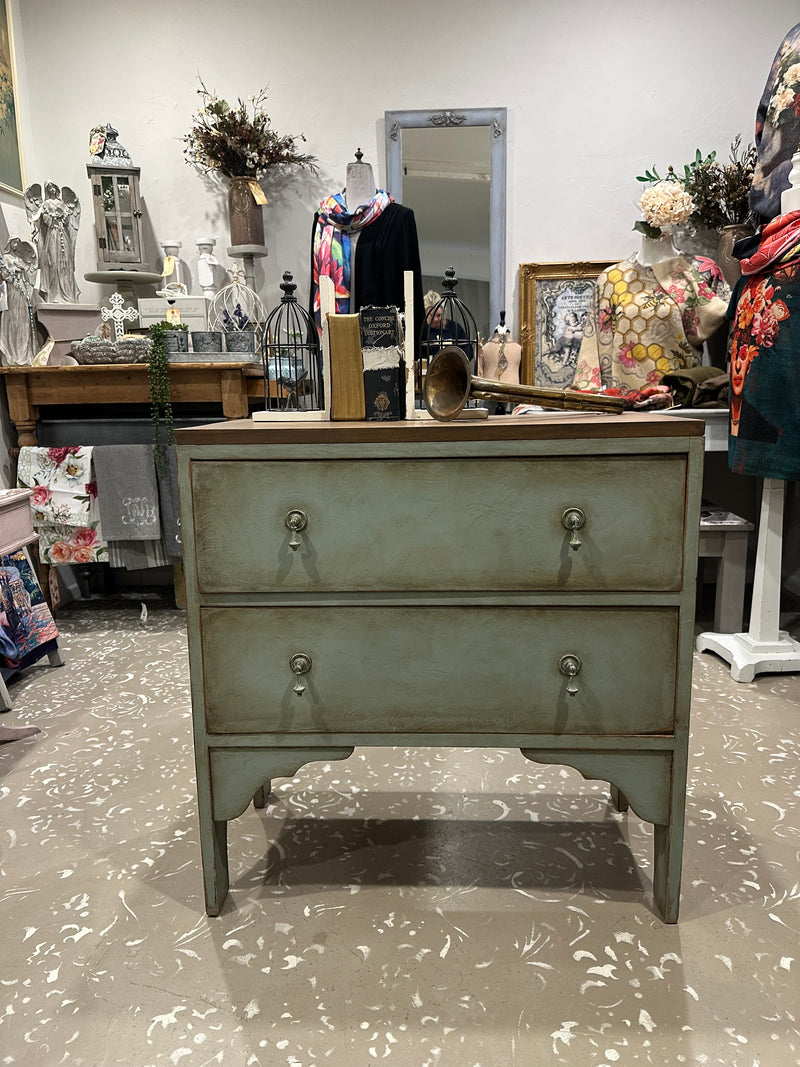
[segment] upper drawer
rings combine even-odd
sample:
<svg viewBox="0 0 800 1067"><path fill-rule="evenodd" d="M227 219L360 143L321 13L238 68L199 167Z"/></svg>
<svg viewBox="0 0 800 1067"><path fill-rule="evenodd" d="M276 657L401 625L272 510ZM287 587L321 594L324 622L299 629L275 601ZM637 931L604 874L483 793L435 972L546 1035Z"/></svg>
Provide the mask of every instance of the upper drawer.
<svg viewBox="0 0 800 1067"><path fill-rule="evenodd" d="M684 455L635 457L384 460L193 462L191 469L198 582L201 592L508 590L669 591L681 588L686 464ZM586 521L574 534L564 527L563 516L569 509L579 509ZM296 535L285 524L291 512L303 512L308 524Z"/></svg>

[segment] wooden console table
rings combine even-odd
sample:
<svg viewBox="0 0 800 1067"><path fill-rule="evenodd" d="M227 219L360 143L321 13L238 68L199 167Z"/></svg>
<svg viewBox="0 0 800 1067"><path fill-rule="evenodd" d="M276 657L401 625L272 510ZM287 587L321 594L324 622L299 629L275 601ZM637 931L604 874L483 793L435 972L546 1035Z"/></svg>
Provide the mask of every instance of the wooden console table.
<svg viewBox="0 0 800 1067"><path fill-rule="evenodd" d="M249 419L177 431L201 847L207 913L218 914L228 892L227 824L254 800L262 807L272 778L291 776L307 762L348 758L356 745L517 747L531 761L572 766L585 776L612 782L612 800L654 824L654 908L668 923L678 920L703 452L702 423L634 412L622 416L535 416L468 422L253 423Z"/></svg>
<svg viewBox="0 0 800 1067"><path fill-rule="evenodd" d="M116 364L110 365L44 367L0 367L0 373L5 385L11 419L16 428L19 447L37 445L36 427L39 407L45 405L114 405L148 403L150 396L147 364ZM249 413L249 398L264 398L264 380L260 365L251 362L204 362L171 364L168 369L173 403L220 403L226 419L246 418Z"/></svg>

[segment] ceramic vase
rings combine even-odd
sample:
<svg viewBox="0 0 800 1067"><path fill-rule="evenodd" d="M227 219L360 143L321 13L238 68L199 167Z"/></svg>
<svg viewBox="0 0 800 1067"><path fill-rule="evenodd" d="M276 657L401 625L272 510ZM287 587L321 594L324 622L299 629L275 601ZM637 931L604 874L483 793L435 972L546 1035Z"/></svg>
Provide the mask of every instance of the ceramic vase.
<svg viewBox="0 0 800 1067"><path fill-rule="evenodd" d="M236 177L231 179L228 196L230 234L232 246L251 245L264 246L265 240L261 205L256 203L250 188L250 179L243 177Z"/></svg>
<svg viewBox="0 0 800 1067"><path fill-rule="evenodd" d="M744 237L752 235L754 231L749 225L734 224L723 227L720 232L716 261L729 285L733 287L741 276L741 270L740 261L732 255L733 248L737 241Z"/></svg>

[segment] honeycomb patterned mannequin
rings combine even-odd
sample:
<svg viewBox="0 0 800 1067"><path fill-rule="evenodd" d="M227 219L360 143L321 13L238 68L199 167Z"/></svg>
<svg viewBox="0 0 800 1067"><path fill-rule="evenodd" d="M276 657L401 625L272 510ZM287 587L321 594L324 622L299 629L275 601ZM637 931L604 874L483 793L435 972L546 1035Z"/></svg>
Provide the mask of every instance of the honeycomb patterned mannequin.
<svg viewBox="0 0 800 1067"><path fill-rule="evenodd" d="M639 389L658 384L666 373L700 365L702 358L702 345L725 321L730 292L718 266L708 258L678 256L645 266L635 255L608 268L598 277L591 320L586 326L575 373L574 386L581 389L620 387Z"/></svg>

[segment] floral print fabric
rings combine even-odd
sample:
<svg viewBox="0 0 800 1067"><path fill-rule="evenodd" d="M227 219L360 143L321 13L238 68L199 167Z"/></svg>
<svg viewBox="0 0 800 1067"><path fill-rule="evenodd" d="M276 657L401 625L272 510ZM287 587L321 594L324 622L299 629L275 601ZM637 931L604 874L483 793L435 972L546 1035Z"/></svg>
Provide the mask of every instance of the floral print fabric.
<svg viewBox="0 0 800 1067"><path fill-rule="evenodd" d="M93 472L91 447L74 446L58 448L24 447L19 452L17 486L33 489L31 501L34 528L39 536L39 549L41 561L52 565L75 563L104 562L108 560L107 545L103 540L97 503L97 490Z"/></svg>
<svg viewBox="0 0 800 1067"><path fill-rule="evenodd" d="M731 349L731 416L729 442L729 467L733 472L790 480L800 478L800 295L800 240L795 240L794 253L772 231L763 243L766 254L768 241L778 245L779 251L767 271L743 277L737 285L730 311L733 322ZM785 231L797 231L795 212L774 220L773 229L785 222Z"/></svg>
<svg viewBox="0 0 800 1067"><path fill-rule="evenodd" d="M706 257L687 258L682 256L664 261L652 267L643 266L633 257L611 266L598 277L593 304L592 322L587 324L577 363L573 387L585 390L608 388L642 390L659 384L665 373L700 365L702 345L725 321L730 291L717 265Z"/></svg>
<svg viewBox="0 0 800 1067"><path fill-rule="evenodd" d="M774 59L756 114L755 140L758 156L750 194L750 207L761 221L774 219L781 214L781 192L788 188L792 156L800 143L800 23L786 34Z"/></svg>

